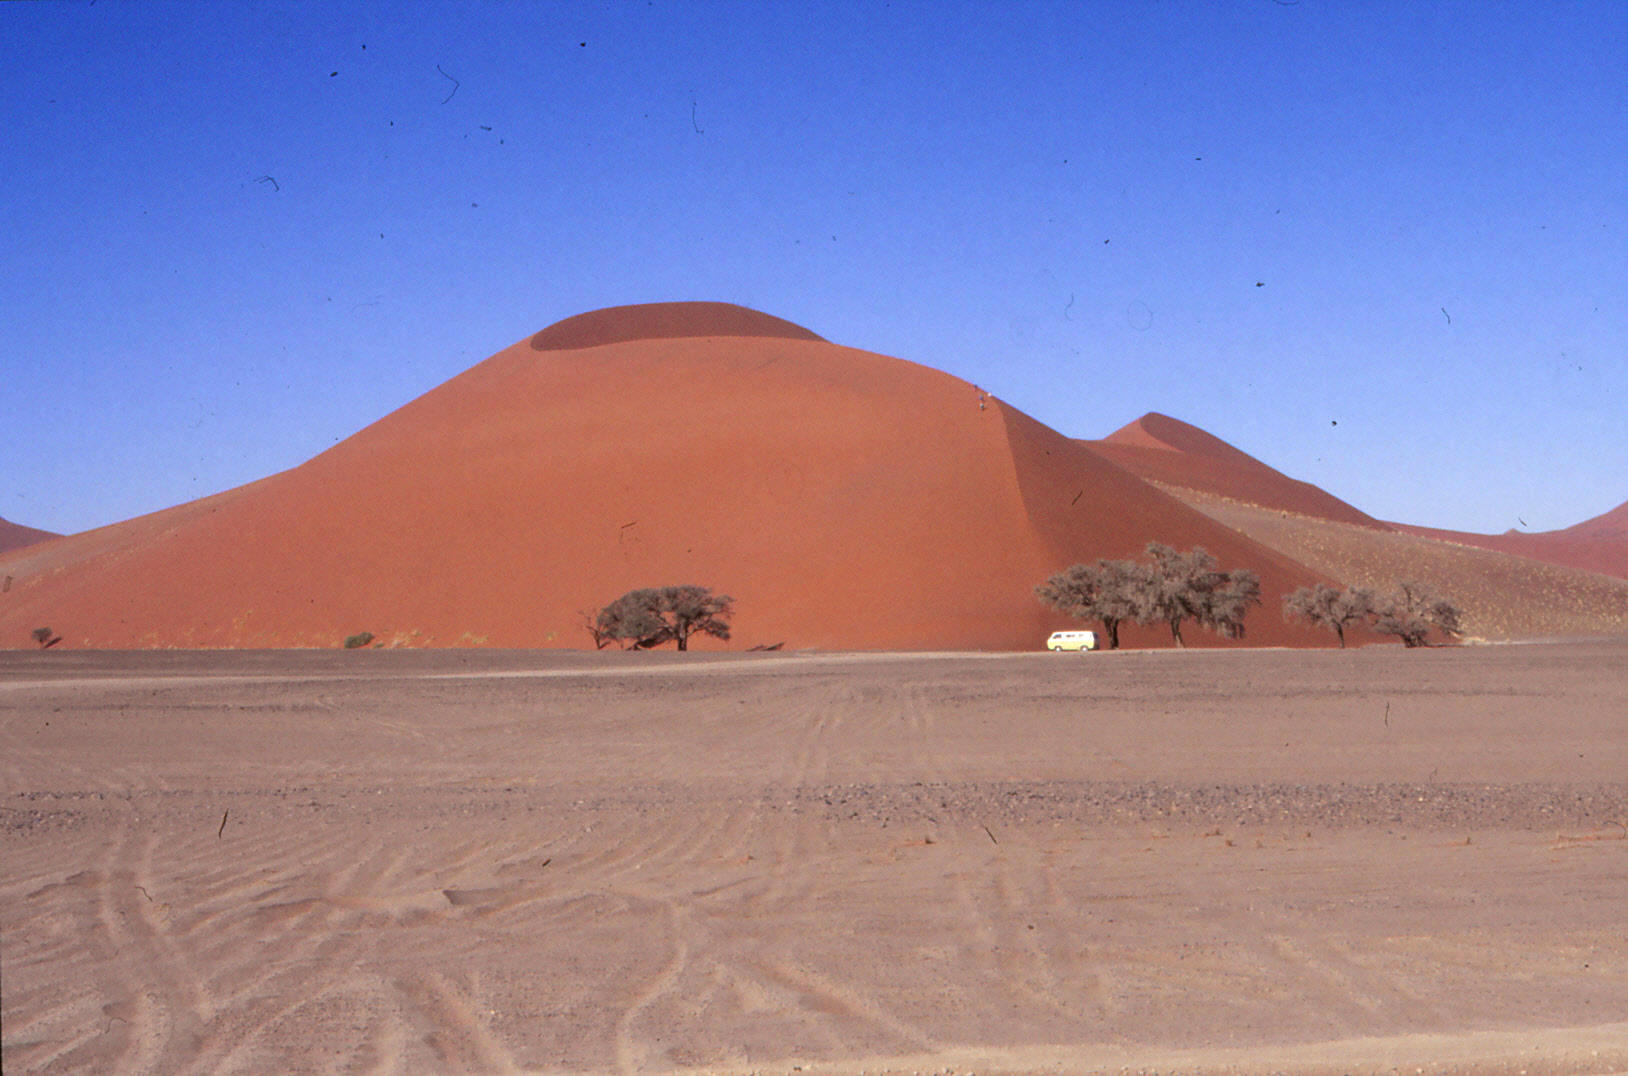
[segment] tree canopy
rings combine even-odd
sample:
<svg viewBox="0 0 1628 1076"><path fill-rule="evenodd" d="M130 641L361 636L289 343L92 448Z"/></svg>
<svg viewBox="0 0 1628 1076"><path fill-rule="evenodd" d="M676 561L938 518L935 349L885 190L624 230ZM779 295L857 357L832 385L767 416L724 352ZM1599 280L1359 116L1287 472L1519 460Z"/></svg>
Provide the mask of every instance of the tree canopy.
<svg viewBox="0 0 1628 1076"><path fill-rule="evenodd" d="M1283 598L1285 619L1303 619L1313 624L1335 632L1343 649L1346 645L1345 629L1350 626L1367 622L1374 612L1375 598L1372 592L1361 587L1339 590L1320 582L1312 587L1302 587Z"/></svg>
<svg viewBox="0 0 1628 1076"><path fill-rule="evenodd" d="M1093 565L1077 564L1055 575L1035 589L1040 601L1077 618L1101 622L1111 650L1119 647L1119 626L1126 621L1167 624L1176 645L1184 645L1180 626L1189 619L1228 638L1241 638L1248 606L1261 603L1258 574L1248 569L1221 571L1215 558L1199 546L1184 553L1155 541L1146 547L1150 562L1097 560Z"/></svg>
<svg viewBox="0 0 1628 1076"><path fill-rule="evenodd" d="M1365 588L1336 589L1325 584L1301 588L1284 597L1284 618L1301 618L1336 632L1341 646L1345 646L1345 628L1355 624L1364 624L1377 633L1398 636L1407 648L1427 645L1429 632L1434 629L1450 636L1460 634L1461 611L1454 603L1436 594L1425 585L1414 581L1402 581L1394 593L1380 597Z"/></svg>
<svg viewBox="0 0 1628 1076"><path fill-rule="evenodd" d="M1119 624L1135 619L1137 610L1134 595L1140 579L1141 567L1132 561L1112 561L1103 559L1091 565L1077 564L1053 576L1034 590L1042 602L1079 619L1100 621L1109 649L1119 648Z"/></svg>
<svg viewBox="0 0 1628 1076"><path fill-rule="evenodd" d="M1179 646L1185 646L1181 633L1181 623L1189 619L1228 638L1238 638L1244 635L1244 619L1249 605L1260 603L1260 588L1257 574L1251 570L1219 571L1217 559L1199 546L1184 553L1154 541L1145 550L1153 561L1145 573L1137 604L1139 623L1163 623L1169 626L1173 641Z"/></svg>
<svg viewBox="0 0 1628 1076"><path fill-rule="evenodd" d="M731 636L728 619L732 614L733 599L726 595L714 595L709 588L693 585L681 585L632 590L599 611L589 628L599 646L610 640L635 649L648 649L673 640L679 651L687 651L689 636L699 633L726 640Z"/></svg>
<svg viewBox="0 0 1628 1076"><path fill-rule="evenodd" d="M1460 633L1461 610L1449 600L1442 597L1420 582L1408 580L1398 584L1397 590L1379 602L1373 612L1372 628L1377 632L1399 636L1405 647L1412 648L1426 645L1428 634L1432 628L1452 637Z"/></svg>

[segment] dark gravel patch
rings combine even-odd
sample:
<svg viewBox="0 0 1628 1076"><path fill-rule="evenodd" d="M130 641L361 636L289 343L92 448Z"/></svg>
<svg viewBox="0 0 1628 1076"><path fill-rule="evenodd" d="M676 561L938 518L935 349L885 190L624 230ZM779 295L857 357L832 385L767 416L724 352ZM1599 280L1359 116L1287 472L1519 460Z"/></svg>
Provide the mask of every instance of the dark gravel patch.
<svg viewBox="0 0 1628 1076"><path fill-rule="evenodd" d="M1537 829L1621 825L1628 836L1628 783L1590 786L1530 784L1454 784L1296 785L1120 783L1048 782L865 784L796 789L783 798L791 809L820 811L832 817L880 820L892 818L986 823L1066 821L1105 826L1158 823L1182 826L1309 826L1343 828L1398 826L1417 829Z"/></svg>

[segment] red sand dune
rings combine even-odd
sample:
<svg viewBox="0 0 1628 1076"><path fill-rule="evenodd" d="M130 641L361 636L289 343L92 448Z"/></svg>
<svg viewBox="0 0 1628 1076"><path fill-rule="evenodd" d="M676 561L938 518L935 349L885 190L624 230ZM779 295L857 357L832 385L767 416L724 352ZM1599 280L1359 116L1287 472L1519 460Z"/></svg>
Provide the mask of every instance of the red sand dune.
<svg viewBox="0 0 1628 1076"><path fill-rule="evenodd" d="M1628 540L1628 501L1601 515L1553 533L1579 539Z"/></svg>
<svg viewBox="0 0 1628 1076"><path fill-rule="evenodd" d="M0 553L21 548L61 536L55 533L21 525L0 518Z"/></svg>
<svg viewBox="0 0 1628 1076"><path fill-rule="evenodd" d="M737 598L733 647L781 643L793 648L1033 648L1069 621L1039 606L1031 587L1071 561L1137 555L1148 540L1209 548L1225 566L1259 570L1266 599L1249 624L1251 644L1329 645L1331 636L1277 615L1280 594L1319 578L1305 568L1219 525L1095 453L945 374L916 364L834 345L776 319L719 304L615 308L564 322L502 351L301 466L212 498L0 558L17 583L0 607L0 646L26 646L30 629L48 623L72 646L330 646L361 630L400 645L589 646L579 615L638 585L706 584ZM1127 633L1127 642L1168 645L1151 629ZM1192 643L1218 641L1194 629Z"/></svg>
<svg viewBox="0 0 1628 1076"><path fill-rule="evenodd" d="M1333 521L1386 529L1386 525L1311 484L1291 478L1208 433L1186 423L1158 413L1149 413L1100 440L1086 442L1097 452L1150 481L1216 495L1247 503Z"/></svg>
<svg viewBox="0 0 1628 1076"><path fill-rule="evenodd" d="M1608 512L1568 528L1547 532L1525 533L1512 531L1497 535L1484 535L1400 524L1391 525L1404 532L1463 545L1468 545L1560 565L1628 579L1628 501Z"/></svg>

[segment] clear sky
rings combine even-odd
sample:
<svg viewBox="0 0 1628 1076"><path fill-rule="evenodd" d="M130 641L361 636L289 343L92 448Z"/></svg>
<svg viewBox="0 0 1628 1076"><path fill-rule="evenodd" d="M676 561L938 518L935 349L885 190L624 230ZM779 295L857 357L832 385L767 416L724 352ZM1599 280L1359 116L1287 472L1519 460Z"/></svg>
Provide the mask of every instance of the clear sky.
<svg viewBox="0 0 1628 1076"><path fill-rule="evenodd" d="M735 301L799 323L836 342L914 360L963 377L1066 434L1099 438L1150 410L1180 417L1380 518L1484 532L1565 527L1628 500L1628 4L1238 0L1212 2L490 3L100 2L0 4L0 517L51 530L75 532L213 493L298 464L492 353L561 318L606 305L676 299Z"/></svg>

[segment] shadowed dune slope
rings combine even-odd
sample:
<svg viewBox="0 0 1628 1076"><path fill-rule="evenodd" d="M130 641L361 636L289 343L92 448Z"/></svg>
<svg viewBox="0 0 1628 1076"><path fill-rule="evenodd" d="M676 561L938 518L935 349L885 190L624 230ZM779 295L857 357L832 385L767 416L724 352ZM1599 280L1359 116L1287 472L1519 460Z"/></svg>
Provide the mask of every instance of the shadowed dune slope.
<svg viewBox="0 0 1628 1076"><path fill-rule="evenodd" d="M533 350L573 350L639 340L703 337L767 337L818 341L824 339L800 326L768 314L727 303L709 302L669 302L610 307L567 318L535 334L530 341Z"/></svg>
<svg viewBox="0 0 1628 1076"><path fill-rule="evenodd" d="M1562 530L1533 533L1508 532L1497 535L1483 535L1393 523L1396 529L1412 534L1529 558L1567 567L1628 579L1628 502L1599 516Z"/></svg>
<svg viewBox="0 0 1628 1076"><path fill-rule="evenodd" d="M1291 478L1208 433L1179 420L1157 413L1148 413L1102 440L1085 442L1095 451L1146 480L1224 497L1237 501L1335 521L1386 529L1386 525L1311 484Z"/></svg>
<svg viewBox="0 0 1628 1076"><path fill-rule="evenodd" d="M58 537L56 533L20 525L0 518L0 552L17 549Z"/></svg>
<svg viewBox="0 0 1628 1076"><path fill-rule="evenodd" d="M905 361L789 336L643 338L577 350L539 350L526 340L495 355L303 465L217 497L0 558L17 583L0 605L0 646L22 646L35 623L50 623L70 646L334 646L349 633L372 631L385 645L591 646L579 614L637 586L698 582L736 597L733 647L781 643L794 648L1032 648L1068 620L1043 609L1032 586L1071 561L1136 554L1148 540L1209 547L1227 566L1259 569L1267 595L1250 626L1250 643L1327 645L1327 636L1277 617L1279 594L1318 577L1198 513L1091 452L945 374ZM1192 643L1217 641L1195 629Z"/></svg>

